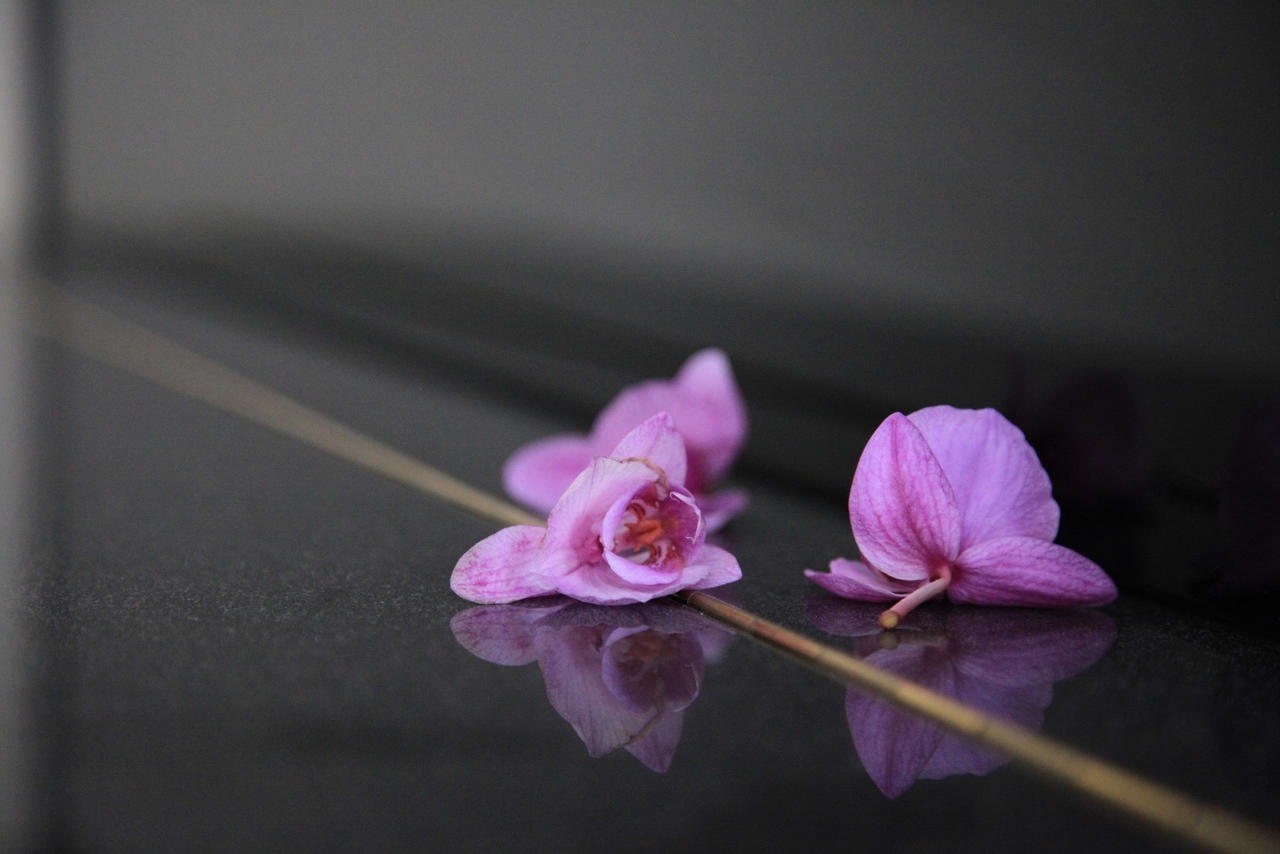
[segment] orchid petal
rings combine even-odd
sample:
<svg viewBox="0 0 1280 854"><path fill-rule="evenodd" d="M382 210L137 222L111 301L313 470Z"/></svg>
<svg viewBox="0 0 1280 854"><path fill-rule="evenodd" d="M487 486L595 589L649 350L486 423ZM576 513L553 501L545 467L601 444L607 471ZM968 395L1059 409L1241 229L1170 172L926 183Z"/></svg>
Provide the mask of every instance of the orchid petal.
<svg viewBox="0 0 1280 854"><path fill-rule="evenodd" d="M1052 497L1050 479L1021 431L993 409L964 410L946 406L934 406L913 413L907 417L920 431L951 485L963 522L960 550L989 539L1012 536L1052 540L1056 534L1059 521L1059 509Z"/></svg>
<svg viewBox="0 0 1280 854"><path fill-rule="evenodd" d="M903 580L926 580L938 565L950 562L958 554L961 535L961 516L950 484L920 431L903 414L895 413L883 422L866 445L854 475L848 504L854 535L864 560L890 577Z"/></svg>
<svg viewBox="0 0 1280 854"><path fill-rule="evenodd" d="M505 491L520 503L544 513L551 509L581 471L589 466L593 456L591 446L586 437L566 434L547 438L523 446L508 459L503 470L503 482Z"/></svg>
<svg viewBox="0 0 1280 854"><path fill-rule="evenodd" d="M682 578L682 567L677 564L672 565L637 563L610 551L605 551L604 558L609 568L626 584L642 587L652 587L668 585Z"/></svg>
<svg viewBox="0 0 1280 854"><path fill-rule="evenodd" d="M880 602L895 601L911 589L911 585L905 585L876 572L862 562L839 558L830 562L830 573L822 573L805 569L805 575L825 590L843 598L866 602Z"/></svg>
<svg viewBox="0 0 1280 854"><path fill-rule="evenodd" d="M675 421L669 412L661 412L648 418L626 434L608 456L617 460L639 459L647 461L665 474L669 482L675 485L683 485L687 471L687 457L684 440L676 428Z"/></svg>
<svg viewBox="0 0 1280 854"><path fill-rule="evenodd" d="M555 593L555 582L540 573L542 558L541 547L545 533L543 528L535 526L513 526L501 530L476 544L461 557L454 568L450 584L453 591L464 599L483 604L498 604Z"/></svg>
<svg viewBox="0 0 1280 854"><path fill-rule="evenodd" d="M601 605L616 605L642 603L673 592L684 586L678 574L674 581L649 585L628 582L618 576L603 559L595 563L583 565L556 580L558 592L584 602Z"/></svg>
<svg viewBox="0 0 1280 854"><path fill-rule="evenodd" d="M704 544L697 552L694 562L687 567L683 577L687 580L692 577L698 578L691 584L685 584L680 589L704 589L717 587L741 580L742 572L738 561L732 553L713 545Z"/></svg>
<svg viewBox="0 0 1280 854"><path fill-rule="evenodd" d="M655 474L649 466L637 460L621 461L603 457L595 459L574 481L551 510L547 523L547 550L553 554L566 558L559 567L564 571L570 571L587 558L597 556L604 517L617 502L627 498L655 479ZM586 550L595 550L595 554L588 556Z"/></svg>
<svg viewBox="0 0 1280 854"><path fill-rule="evenodd" d="M1008 537L984 542L965 550L956 561L956 571L947 592L952 601L980 604L1043 607L1082 605L1087 606L1102 605L1114 600L1117 591L1114 584L1102 569L1088 559L1065 547L1028 537Z"/></svg>

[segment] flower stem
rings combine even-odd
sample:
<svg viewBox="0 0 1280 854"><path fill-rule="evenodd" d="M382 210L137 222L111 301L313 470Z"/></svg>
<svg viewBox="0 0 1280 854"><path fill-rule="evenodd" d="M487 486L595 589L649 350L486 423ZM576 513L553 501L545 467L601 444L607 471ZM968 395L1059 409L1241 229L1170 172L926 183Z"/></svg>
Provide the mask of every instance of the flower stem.
<svg viewBox="0 0 1280 854"><path fill-rule="evenodd" d="M879 621L880 626L885 629L894 629L903 617L921 603L940 594L947 589L951 580L951 570L949 565L945 565L940 569L938 577L922 585L907 595L881 614Z"/></svg>

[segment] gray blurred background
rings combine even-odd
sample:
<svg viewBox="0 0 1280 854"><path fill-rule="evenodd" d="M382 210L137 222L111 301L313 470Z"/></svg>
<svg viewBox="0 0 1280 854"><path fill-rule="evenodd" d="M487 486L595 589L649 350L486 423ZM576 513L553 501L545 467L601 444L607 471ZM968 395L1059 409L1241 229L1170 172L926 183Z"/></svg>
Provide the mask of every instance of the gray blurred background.
<svg viewBox="0 0 1280 854"><path fill-rule="evenodd" d="M625 318L669 311L663 298L688 287L790 314L851 312L877 324L992 342L1212 372L1278 372L1276 18L1274 4L945 3L169 3L56 3L60 200L74 225L190 245L225 227L303 232L405 259L509 273L543 270L541 293ZM806 329L781 323L765 346L827 362ZM859 372L857 363L822 368Z"/></svg>

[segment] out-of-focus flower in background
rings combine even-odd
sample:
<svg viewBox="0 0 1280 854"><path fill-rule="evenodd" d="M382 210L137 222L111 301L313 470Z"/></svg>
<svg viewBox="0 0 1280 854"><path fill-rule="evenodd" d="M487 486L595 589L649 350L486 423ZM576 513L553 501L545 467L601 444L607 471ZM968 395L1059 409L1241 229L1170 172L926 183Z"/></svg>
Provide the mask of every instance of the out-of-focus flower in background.
<svg viewBox="0 0 1280 854"><path fill-rule="evenodd" d="M658 412L670 413L684 440L689 463L685 485L697 498L710 530L716 530L747 504L744 491L712 492L736 459L748 434L746 409L726 354L717 349L704 349L690 357L671 380L648 380L622 390L598 415L589 435L565 434L538 440L517 450L504 465L503 486L514 499L539 512L548 512L581 471L597 456L607 455L627 433Z"/></svg>

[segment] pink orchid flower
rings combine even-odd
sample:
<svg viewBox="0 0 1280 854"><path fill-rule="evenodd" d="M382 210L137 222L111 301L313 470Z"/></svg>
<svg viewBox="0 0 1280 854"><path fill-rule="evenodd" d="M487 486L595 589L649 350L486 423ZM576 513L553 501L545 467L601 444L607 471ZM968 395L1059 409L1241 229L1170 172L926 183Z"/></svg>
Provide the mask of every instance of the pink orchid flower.
<svg viewBox="0 0 1280 854"><path fill-rule="evenodd" d="M624 389L597 416L590 435L568 434L549 437L522 447L509 458L503 472L504 488L514 499L540 512L547 512L594 457L608 454L624 435L651 416L664 411L671 414L684 440L687 453L686 488L696 495L709 529L715 531L746 505L745 491L709 492L731 466L745 441L747 430L746 410L726 355L718 349L704 349L690 357L672 380L650 380Z"/></svg>
<svg viewBox="0 0 1280 854"><path fill-rule="evenodd" d="M1105 614L1075 610L1057 611L998 609L979 611L958 609L942 613L922 614L915 625L889 632L879 631L876 614L863 605L831 599L807 603L808 619L827 632L855 637L855 653L877 667L1033 731L1040 731L1053 696L1053 684L1078 674L1098 661L1114 641L1115 626ZM896 798L921 779L936 780L959 774L985 775L1008 762L1008 757L988 749L869 694L850 688L846 695L846 718L858 757L877 786L887 797Z"/></svg>
<svg viewBox="0 0 1280 854"><path fill-rule="evenodd" d="M684 711L698 695L706 664L718 660L732 636L687 609L656 603L609 608L553 598L530 604L481 606L459 613L450 621L455 637L470 653L493 663L516 666L537 661L542 671L547 695L554 709L571 725L594 758L622 747L653 771L666 772L672 761L681 735Z"/></svg>
<svg viewBox="0 0 1280 854"><path fill-rule="evenodd" d="M483 604L495 604L558 593L596 604L640 603L686 589L701 589L726 584L742 577L737 560L728 551L705 543L706 524L692 494L684 485L687 470L685 444L668 413L659 413L626 434L608 457L598 457L576 477L550 511L546 527L513 525L479 542L458 560L450 584L460 597Z"/></svg>
<svg viewBox="0 0 1280 854"><path fill-rule="evenodd" d="M896 412L881 424L864 449L853 479L849 501L850 522L863 561L833 560L828 575L806 570L807 575L830 593L861 601L898 601L881 615L881 625L890 629L918 604L945 592L952 601L987 605L1052 606L1101 605L1115 599L1116 589L1110 578L1091 560L1054 543L1060 517L1047 475L1020 430L994 410L965 410L936 405L905 416Z"/></svg>

